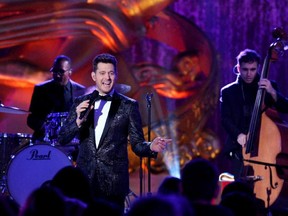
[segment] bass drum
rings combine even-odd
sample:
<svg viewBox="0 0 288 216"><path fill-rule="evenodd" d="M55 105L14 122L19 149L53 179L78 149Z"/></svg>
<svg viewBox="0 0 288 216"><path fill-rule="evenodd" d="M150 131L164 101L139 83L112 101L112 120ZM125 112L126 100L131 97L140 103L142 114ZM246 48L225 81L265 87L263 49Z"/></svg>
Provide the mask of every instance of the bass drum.
<svg viewBox="0 0 288 216"><path fill-rule="evenodd" d="M6 180L6 184L9 195L21 206L23 206L27 198L31 192L39 187L53 178L56 173L61 169L67 166L72 166L72 160L65 153L53 146L45 144L39 144L27 146L20 150L14 155L12 155L11 159L8 166Z"/></svg>
<svg viewBox="0 0 288 216"><path fill-rule="evenodd" d="M1 180L4 174L5 176L5 171L7 168L7 166L11 158L11 155L18 151L19 149L28 144L31 143L32 137L32 135L30 134L19 133L15 134L4 133L0 133L0 168L1 172L0 176Z"/></svg>

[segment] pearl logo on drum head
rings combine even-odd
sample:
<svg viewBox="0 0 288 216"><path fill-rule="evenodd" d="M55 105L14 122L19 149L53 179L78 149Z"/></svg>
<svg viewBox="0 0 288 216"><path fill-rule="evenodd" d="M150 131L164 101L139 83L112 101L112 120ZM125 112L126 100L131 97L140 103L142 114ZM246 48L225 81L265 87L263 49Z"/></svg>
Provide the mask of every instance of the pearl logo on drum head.
<svg viewBox="0 0 288 216"><path fill-rule="evenodd" d="M33 149L30 151L31 157L26 159L31 160L50 160L51 158L51 151L48 151L47 154L40 154L37 149Z"/></svg>

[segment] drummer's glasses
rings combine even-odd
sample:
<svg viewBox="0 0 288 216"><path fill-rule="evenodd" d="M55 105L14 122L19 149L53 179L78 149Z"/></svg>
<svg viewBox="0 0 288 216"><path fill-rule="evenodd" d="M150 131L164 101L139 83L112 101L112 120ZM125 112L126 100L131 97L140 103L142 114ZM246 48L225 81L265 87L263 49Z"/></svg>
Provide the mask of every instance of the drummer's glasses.
<svg viewBox="0 0 288 216"><path fill-rule="evenodd" d="M67 70L59 69L57 71L53 71L53 75L54 74L58 76L62 76L65 74L63 73L69 72L72 70L70 69Z"/></svg>

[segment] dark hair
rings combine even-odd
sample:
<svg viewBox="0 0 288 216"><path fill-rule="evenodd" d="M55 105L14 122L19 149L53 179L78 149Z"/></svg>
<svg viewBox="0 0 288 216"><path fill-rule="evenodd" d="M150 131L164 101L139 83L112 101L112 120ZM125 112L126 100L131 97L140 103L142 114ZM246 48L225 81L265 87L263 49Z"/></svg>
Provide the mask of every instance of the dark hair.
<svg viewBox="0 0 288 216"><path fill-rule="evenodd" d="M200 157L191 160L184 166L181 173L181 177L183 193L188 199L193 201L196 200L202 200L211 201L217 193L218 189L218 181L219 171L217 167L208 160Z"/></svg>
<svg viewBox="0 0 288 216"><path fill-rule="evenodd" d="M250 49L246 49L242 51L241 51L237 57L236 56L237 62L238 66L239 65L244 62L244 63L248 63L257 62L258 66L260 64L260 60L261 58L259 54L254 50Z"/></svg>
<svg viewBox="0 0 288 216"><path fill-rule="evenodd" d="M167 195L172 194L180 194L181 192L181 180L179 178L171 176L167 176L167 177L163 179L163 180L160 184L157 191L159 194L163 194Z"/></svg>
<svg viewBox="0 0 288 216"><path fill-rule="evenodd" d="M86 203L90 202L92 198L91 190L90 188L88 176L78 167L71 166L67 166L62 168L54 175L50 184L55 187L61 190L64 195L71 198L76 198Z"/></svg>
<svg viewBox="0 0 288 216"><path fill-rule="evenodd" d="M68 61L71 66L71 59L68 57L64 55L60 55L56 57L54 61L53 65L50 70L50 72L58 72L59 70L60 68L61 70L61 63L65 61Z"/></svg>
<svg viewBox="0 0 288 216"><path fill-rule="evenodd" d="M251 185L246 182L240 181L236 181L229 183L227 186L226 185L222 191L221 195L222 199L225 195L236 191L246 193L252 196L253 195L254 195L253 189Z"/></svg>
<svg viewBox="0 0 288 216"><path fill-rule="evenodd" d="M160 215L171 216L179 215L180 216L192 216L194 215L194 211L192 207L186 198L182 196L176 195L163 195L155 194L157 195L138 197L140 198L135 199L132 204L126 215L127 216L156 216Z"/></svg>
<svg viewBox="0 0 288 216"><path fill-rule="evenodd" d="M103 63L109 63L113 64L116 74L117 72L117 61L116 57L112 55L107 53L102 53L104 54L100 54L96 56L93 60L93 69L94 73L97 69L97 67L98 63L102 62Z"/></svg>

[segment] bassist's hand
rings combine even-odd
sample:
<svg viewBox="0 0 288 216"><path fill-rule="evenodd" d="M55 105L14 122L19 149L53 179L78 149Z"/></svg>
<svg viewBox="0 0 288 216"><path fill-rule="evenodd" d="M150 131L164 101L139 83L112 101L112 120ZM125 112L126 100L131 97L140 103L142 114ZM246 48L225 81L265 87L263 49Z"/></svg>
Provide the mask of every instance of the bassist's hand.
<svg viewBox="0 0 288 216"><path fill-rule="evenodd" d="M267 93L268 93L273 97L274 101L277 101L277 93L276 91L271 84L270 80L266 79L261 79L258 84L260 88L265 89Z"/></svg>
<svg viewBox="0 0 288 216"><path fill-rule="evenodd" d="M239 134L237 138L237 142L243 147L247 146L246 145L247 139L247 135L246 135L242 133L240 134Z"/></svg>

